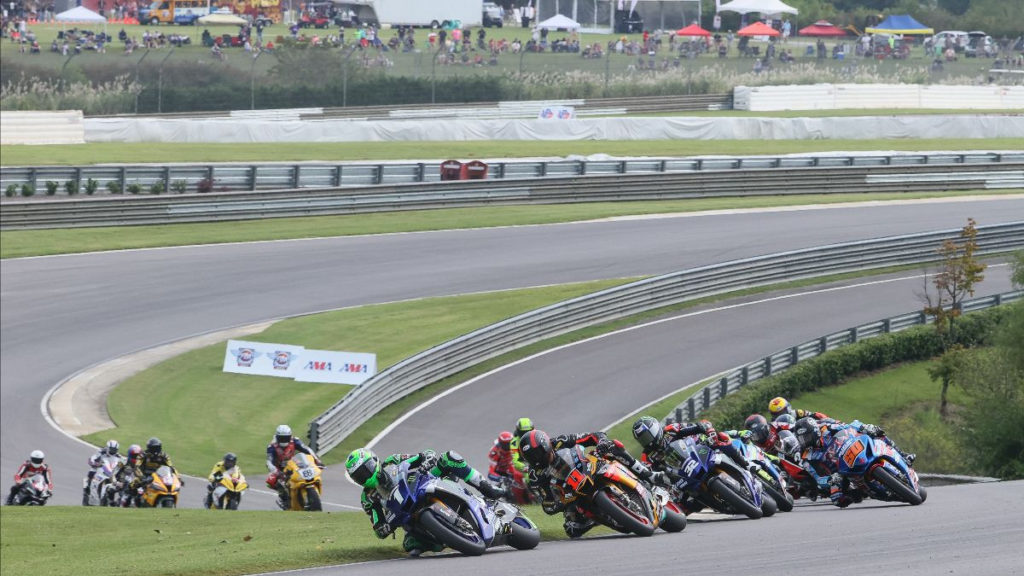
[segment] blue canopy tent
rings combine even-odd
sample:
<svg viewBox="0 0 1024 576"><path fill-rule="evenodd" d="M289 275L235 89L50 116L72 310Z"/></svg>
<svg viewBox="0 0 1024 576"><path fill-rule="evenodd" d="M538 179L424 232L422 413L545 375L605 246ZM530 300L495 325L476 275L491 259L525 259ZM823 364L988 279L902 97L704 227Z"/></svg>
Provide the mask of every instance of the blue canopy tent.
<svg viewBox="0 0 1024 576"><path fill-rule="evenodd" d="M865 28L865 32L869 34L891 34L914 35L930 35L934 34L934 30L921 24L909 15L889 15L882 22L872 27Z"/></svg>

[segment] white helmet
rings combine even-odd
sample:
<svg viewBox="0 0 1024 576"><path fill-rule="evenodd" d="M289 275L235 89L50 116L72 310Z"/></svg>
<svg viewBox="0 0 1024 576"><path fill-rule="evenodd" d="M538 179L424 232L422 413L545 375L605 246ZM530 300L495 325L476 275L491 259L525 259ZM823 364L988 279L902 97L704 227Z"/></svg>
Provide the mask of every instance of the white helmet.
<svg viewBox="0 0 1024 576"><path fill-rule="evenodd" d="M107 442L106 447L107 454L112 455L117 455L119 448L119 443L115 440L112 439Z"/></svg>
<svg viewBox="0 0 1024 576"><path fill-rule="evenodd" d="M32 464L37 466L42 464L45 457L44 453L40 450L33 450L30 455L30 460Z"/></svg>
<svg viewBox="0 0 1024 576"><path fill-rule="evenodd" d="M275 433L275 437L277 444L282 446L287 444L292 441L292 429L287 425L283 424L278 426Z"/></svg>

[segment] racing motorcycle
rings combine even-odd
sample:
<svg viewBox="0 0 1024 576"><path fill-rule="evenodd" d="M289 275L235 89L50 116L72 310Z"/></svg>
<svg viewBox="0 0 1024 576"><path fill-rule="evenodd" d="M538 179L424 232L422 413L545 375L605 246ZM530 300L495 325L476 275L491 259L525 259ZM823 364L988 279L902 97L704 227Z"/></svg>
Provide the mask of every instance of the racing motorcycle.
<svg viewBox="0 0 1024 576"><path fill-rule="evenodd" d="M289 492L289 510L296 511L322 511L321 495L322 491L322 470L308 453L296 453L287 463L284 469L284 475L287 480L287 485Z"/></svg>
<svg viewBox="0 0 1024 576"><path fill-rule="evenodd" d="M763 493L773 499L779 511L786 512L792 511L794 504L794 497L787 492L787 481L784 473L780 471L771 458L757 445L738 439L733 439L732 444L753 467L748 470L761 485Z"/></svg>
<svg viewBox="0 0 1024 576"><path fill-rule="evenodd" d="M225 471L214 489L212 494L208 499L204 500L204 507L216 509L237 510L239 506L243 493L248 487L247 481L237 465Z"/></svg>
<svg viewBox="0 0 1024 576"><path fill-rule="evenodd" d="M668 491L658 488L652 488L642 481L628 468L616 460L583 451L583 447L575 446L556 451L553 466L563 480L555 489L563 506L576 506L585 516L622 533L631 533L641 536L651 536L658 527L668 532L680 532L686 527L686 516L672 503Z"/></svg>
<svg viewBox="0 0 1024 576"><path fill-rule="evenodd" d="M84 506L117 506L119 502L117 476L124 463L123 459L115 455L105 455L99 459L97 466L91 480L87 477L83 480L84 486L87 490L82 502Z"/></svg>
<svg viewBox="0 0 1024 576"><path fill-rule="evenodd" d="M43 474L34 474L21 483L18 490L15 494L12 501L12 505L21 506L44 506L51 495L45 478Z"/></svg>
<svg viewBox="0 0 1024 576"><path fill-rule="evenodd" d="M434 476L425 470L410 470L408 461L397 464L397 473L384 475L388 482L394 484L384 505L385 520L393 527L403 526L410 533L424 535L436 542L466 555L479 556L489 547L505 545L522 550L535 548L540 542L540 530L530 519L523 515L518 507L509 503L495 500L483 500L455 482Z"/></svg>
<svg viewBox="0 0 1024 576"><path fill-rule="evenodd" d="M700 504L726 514L741 514L753 519L771 515L778 511L774 499L762 497L762 484L754 480L750 473L726 455L702 442L698 442L691 436L671 442L666 457L666 472L674 482L674 500L683 505L688 495Z"/></svg>
<svg viewBox="0 0 1024 576"><path fill-rule="evenodd" d="M927 497L927 491L919 483L917 474L906 462L898 452L882 440L857 431L851 427L842 429L834 434L826 450L831 460L837 463L839 473L850 481L851 487L882 501L898 501L916 505L923 503ZM860 421L853 421L852 425L857 425Z"/></svg>
<svg viewBox="0 0 1024 576"><path fill-rule="evenodd" d="M166 508L175 508L178 500L181 484L179 476L171 467L165 465L160 467L151 474L151 479L144 489L139 499L139 507Z"/></svg>
<svg viewBox="0 0 1024 576"><path fill-rule="evenodd" d="M510 467L510 474L499 474L496 470L495 464L493 463L489 467L488 479L504 488L506 492L508 501L514 504L522 505L535 503L537 501L529 490L522 472L514 467Z"/></svg>

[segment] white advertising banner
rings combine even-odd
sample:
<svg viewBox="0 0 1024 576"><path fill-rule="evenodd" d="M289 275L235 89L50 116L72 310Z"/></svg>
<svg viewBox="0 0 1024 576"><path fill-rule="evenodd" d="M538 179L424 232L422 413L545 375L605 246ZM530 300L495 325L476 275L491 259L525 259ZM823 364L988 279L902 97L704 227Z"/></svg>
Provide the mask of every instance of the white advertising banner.
<svg viewBox="0 0 1024 576"><path fill-rule="evenodd" d="M295 373L295 380L303 382L336 383L358 385L376 374L376 355L368 353L342 352L306 349Z"/></svg>
<svg viewBox="0 0 1024 576"><path fill-rule="evenodd" d="M223 371L235 373L294 378L297 371L297 365L304 353L304 348L300 346L233 340L229 340L224 359Z"/></svg>
<svg viewBox="0 0 1024 576"><path fill-rule="evenodd" d="M574 106L554 105L556 106L547 106L541 109L538 114L538 119L543 120L564 120L575 119L576 115Z"/></svg>

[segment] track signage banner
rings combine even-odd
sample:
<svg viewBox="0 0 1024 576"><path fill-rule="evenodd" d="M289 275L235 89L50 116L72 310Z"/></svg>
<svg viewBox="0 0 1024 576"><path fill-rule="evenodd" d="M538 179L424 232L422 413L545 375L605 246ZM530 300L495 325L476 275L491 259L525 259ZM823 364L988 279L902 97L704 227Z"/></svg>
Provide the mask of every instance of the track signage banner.
<svg viewBox="0 0 1024 576"><path fill-rule="evenodd" d="M333 383L358 385L376 374L376 355L371 353L344 352L306 349L302 346L234 340L228 340L223 365L224 372L291 378L303 382Z"/></svg>
<svg viewBox="0 0 1024 576"><path fill-rule="evenodd" d="M306 349L304 353L295 376L296 381L309 382L336 383L358 385L376 374L376 354L364 353L311 350Z"/></svg>
<svg viewBox="0 0 1024 576"><path fill-rule="evenodd" d="M281 377L294 378L296 373L296 365L305 350L301 346L233 340L229 340L224 359L223 371L227 372Z"/></svg>

